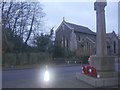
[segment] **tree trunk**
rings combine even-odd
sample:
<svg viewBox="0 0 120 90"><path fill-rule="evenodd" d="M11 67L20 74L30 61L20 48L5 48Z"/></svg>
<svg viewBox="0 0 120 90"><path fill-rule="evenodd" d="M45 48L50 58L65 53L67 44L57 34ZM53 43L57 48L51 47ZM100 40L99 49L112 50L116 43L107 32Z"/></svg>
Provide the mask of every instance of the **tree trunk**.
<svg viewBox="0 0 120 90"><path fill-rule="evenodd" d="M33 15L31 24L29 32L26 40L25 39L25 44L27 44L27 42L29 39L32 32L32 30L34 19L34 15Z"/></svg>

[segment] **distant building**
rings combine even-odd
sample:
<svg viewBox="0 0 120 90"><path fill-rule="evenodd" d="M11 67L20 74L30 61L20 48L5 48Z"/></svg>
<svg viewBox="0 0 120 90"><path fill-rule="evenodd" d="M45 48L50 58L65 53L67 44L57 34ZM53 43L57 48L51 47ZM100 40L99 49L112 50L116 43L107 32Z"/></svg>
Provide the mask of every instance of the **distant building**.
<svg viewBox="0 0 120 90"><path fill-rule="evenodd" d="M57 28L56 33L56 41L58 41L65 50L70 50L72 51L79 50L81 51L81 55L86 49L86 53L90 55L94 55L96 52L96 33L91 30L88 28L84 26L74 24L67 22L63 19L63 20L59 27ZM112 33L108 33L106 34L107 46L107 50L109 55L118 55L118 38L114 31Z"/></svg>

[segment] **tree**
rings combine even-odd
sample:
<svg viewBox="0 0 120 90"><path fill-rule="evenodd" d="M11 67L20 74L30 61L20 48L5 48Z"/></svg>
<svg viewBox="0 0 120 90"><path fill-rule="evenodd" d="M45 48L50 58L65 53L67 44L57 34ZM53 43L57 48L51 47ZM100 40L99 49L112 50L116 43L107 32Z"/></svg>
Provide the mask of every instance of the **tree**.
<svg viewBox="0 0 120 90"><path fill-rule="evenodd" d="M35 38L37 40L35 42L37 46L37 49L42 52L43 52L47 51L49 42L50 40L49 35L43 35L43 34L42 32L41 36L39 36Z"/></svg>
<svg viewBox="0 0 120 90"><path fill-rule="evenodd" d="M31 34L36 35L36 33L39 33L40 28L41 30L42 25L42 21L41 20L45 15L46 14L41 11L44 9L41 8L41 4L37 2L33 2L32 4L31 2L31 9L30 14L31 16L31 20L28 20L32 22L30 24L29 28L30 26L29 31L26 38L25 43L27 43L29 39Z"/></svg>
<svg viewBox="0 0 120 90"><path fill-rule="evenodd" d="M56 41L55 42L55 43L53 47L53 57L56 58L61 58L65 56L65 52L63 47L61 47L60 43Z"/></svg>
<svg viewBox="0 0 120 90"><path fill-rule="evenodd" d="M44 52L48 52L50 55L52 53L53 47L53 41L54 43L53 38L54 31L53 28L54 30L54 26L51 30L50 28L50 34L45 34L41 33L41 35L37 35L34 39L34 45L36 46L37 50L37 51Z"/></svg>
<svg viewBox="0 0 120 90"><path fill-rule="evenodd" d="M11 37L18 41L19 41L20 38L21 45L19 42L19 47L17 48L20 48L25 47L22 45L25 45L26 46L28 43L33 37L35 35L38 33L39 33L42 28L42 19L45 15L45 13L43 13L43 10L40 3L38 2L11 2L13 1L9 2L5 2L4 0L0 3L2 10L2 25L3 37L6 38L2 40L4 40L4 44L8 44L12 41L10 39L10 41L8 40L9 36L8 33L10 32L12 36ZM8 47L10 46L8 45L5 47L8 48L12 50L12 47ZM14 46L17 45L16 43ZM13 44L13 41L12 42Z"/></svg>
<svg viewBox="0 0 120 90"><path fill-rule="evenodd" d="M120 57L120 38L118 38L118 57Z"/></svg>
<svg viewBox="0 0 120 90"><path fill-rule="evenodd" d="M54 29L53 31L54 27L52 27L52 29L50 31L50 35L49 35L52 40L53 33L54 35Z"/></svg>
<svg viewBox="0 0 120 90"><path fill-rule="evenodd" d="M2 46L4 47L2 47L5 53L6 52L15 52L18 53L16 52L26 51L24 50L28 51L27 50L28 45L25 45L23 42L23 41L21 37L17 35L13 35L12 30L8 29L5 29L5 31L4 29L2 33L6 35L2 35L2 39L3 37L2 42ZM23 47L21 47L23 48L19 47L22 43ZM6 42L5 43L5 41L6 41Z"/></svg>

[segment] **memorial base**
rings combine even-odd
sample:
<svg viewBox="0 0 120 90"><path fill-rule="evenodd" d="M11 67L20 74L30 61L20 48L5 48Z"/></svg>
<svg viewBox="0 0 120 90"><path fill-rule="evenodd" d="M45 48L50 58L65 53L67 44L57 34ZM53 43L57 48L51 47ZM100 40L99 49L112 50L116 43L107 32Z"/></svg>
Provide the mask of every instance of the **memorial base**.
<svg viewBox="0 0 120 90"><path fill-rule="evenodd" d="M99 78L93 77L86 75L85 75L81 73L78 73L77 71L76 76L77 79L87 83L95 87L109 87L113 86L114 87L118 87L118 77L102 78Z"/></svg>

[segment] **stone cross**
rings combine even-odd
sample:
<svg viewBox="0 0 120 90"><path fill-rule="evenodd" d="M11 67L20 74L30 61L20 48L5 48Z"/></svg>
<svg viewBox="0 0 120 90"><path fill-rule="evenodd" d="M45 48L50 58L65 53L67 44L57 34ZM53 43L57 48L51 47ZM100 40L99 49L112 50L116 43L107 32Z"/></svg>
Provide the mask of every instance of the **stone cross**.
<svg viewBox="0 0 120 90"><path fill-rule="evenodd" d="M94 10L96 10L96 14L97 28L97 39L96 43L97 41L97 46L96 55L99 56L106 56L107 54L106 38L106 32L105 17L105 10L104 9L107 4L106 0L102 0L102 2L98 1L100 0L95 0L97 1L94 3Z"/></svg>

